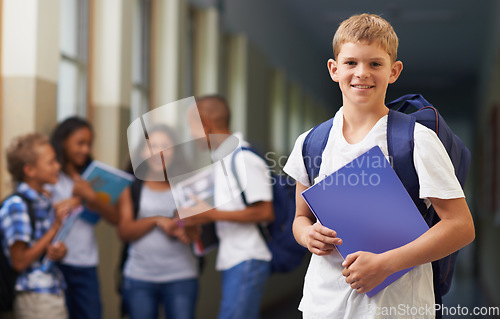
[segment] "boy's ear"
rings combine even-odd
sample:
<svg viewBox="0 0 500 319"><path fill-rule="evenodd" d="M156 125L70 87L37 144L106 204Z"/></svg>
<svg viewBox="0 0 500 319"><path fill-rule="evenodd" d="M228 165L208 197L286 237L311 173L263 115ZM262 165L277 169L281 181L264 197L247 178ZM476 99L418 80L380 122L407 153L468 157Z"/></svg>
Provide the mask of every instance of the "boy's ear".
<svg viewBox="0 0 500 319"><path fill-rule="evenodd" d="M331 77L334 82L339 82L337 72L337 62L333 59L329 59L327 63L327 67L329 71Z"/></svg>
<svg viewBox="0 0 500 319"><path fill-rule="evenodd" d="M400 61L395 61L393 65L391 70L391 74L389 80L389 84L391 84L395 82L397 80L403 69L403 63Z"/></svg>
<svg viewBox="0 0 500 319"><path fill-rule="evenodd" d="M34 165L29 164L25 164L23 168L24 177L25 176L29 178L33 178L36 174L36 169Z"/></svg>

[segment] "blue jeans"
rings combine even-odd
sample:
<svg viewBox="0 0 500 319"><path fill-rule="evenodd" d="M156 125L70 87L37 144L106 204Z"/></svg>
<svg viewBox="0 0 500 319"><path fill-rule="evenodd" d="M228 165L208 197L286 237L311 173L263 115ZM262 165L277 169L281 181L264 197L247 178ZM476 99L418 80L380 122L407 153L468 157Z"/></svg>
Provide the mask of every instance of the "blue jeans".
<svg viewBox="0 0 500 319"><path fill-rule="evenodd" d="M171 319L194 319L198 289L198 279L189 279L163 283L158 283L138 280L130 278L124 277L123 282L123 294L126 310L131 319L154 319L158 318L158 313L159 305L163 304L166 318Z"/></svg>
<svg viewBox="0 0 500 319"><path fill-rule="evenodd" d="M66 304L68 309L69 319L101 319L101 306L99 286L98 276L96 267L80 267L60 264L56 264L62 272L67 284L67 288L65 292Z"/></svg>
<svg viewBox="0 0 500 319"><path fill-rule="evenodd" d="M221 306L219 312L218 319L255 319L259 318L260 308L260 303L264 290L266 281L270 274L270 263L265 261L257 260L247 260L229 269L222 272L222 297Z"/></svg>

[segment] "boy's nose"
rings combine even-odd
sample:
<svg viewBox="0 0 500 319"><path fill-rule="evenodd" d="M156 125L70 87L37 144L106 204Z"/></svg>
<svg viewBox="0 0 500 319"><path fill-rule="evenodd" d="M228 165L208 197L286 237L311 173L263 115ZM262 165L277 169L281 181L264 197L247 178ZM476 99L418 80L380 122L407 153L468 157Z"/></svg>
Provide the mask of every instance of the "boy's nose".
<svg viewBox="0 0 500 319"><path fill-rule="evenodd" d="M355 72L355 76L359 78L366 78L370 75L368 67L364 66L363 64L359 64Z"/></svg>

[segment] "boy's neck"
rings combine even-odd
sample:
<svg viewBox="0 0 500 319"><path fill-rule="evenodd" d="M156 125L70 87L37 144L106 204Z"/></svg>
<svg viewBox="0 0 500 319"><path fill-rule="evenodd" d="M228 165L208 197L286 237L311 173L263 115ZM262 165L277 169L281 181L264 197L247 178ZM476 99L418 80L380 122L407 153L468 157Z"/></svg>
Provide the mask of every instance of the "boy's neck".
<svg viewBox="0 0 500 319"><path fill-rule="evenodd" d="M380 103L369 105L353 105L346 103L343 107L344 120L354 127L362 127L368 125L373 122L375 123L382 117L388 114L388 109L384 103Z"/></svg>
<svg viewBox="0 0 500 319"><path fill-rule="evenodd" d="M228 130L217 130L219 131L214 131L210 133L207 137L208 145L209 147L212 151L217 149L220 145L224 143L224 142L232 133Z"/></svg>
<svg viewBox="0 0 500 319"><path fill-rule="evenodd" d="M355 144L363 140L364 138L377 122L384 116L388 114L388 108L383 104L360 106L344 105L343 110L343 134L345 139L348 143Z"/></svg>
<svg viewBox="0 0 500 319"><path fill-rule="evenodd" d="M27 185L38 193L42 193L44 190L43 188L44 184L37 181L33 179L26 179L28 180L24 180L24 181Z"/></svg>

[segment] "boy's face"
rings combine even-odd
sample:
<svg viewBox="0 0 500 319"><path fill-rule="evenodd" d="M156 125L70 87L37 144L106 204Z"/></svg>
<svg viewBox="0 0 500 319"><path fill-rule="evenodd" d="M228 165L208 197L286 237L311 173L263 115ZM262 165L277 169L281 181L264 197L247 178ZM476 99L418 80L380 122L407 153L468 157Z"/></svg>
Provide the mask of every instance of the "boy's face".
<svg viewBox="0 0 500 319"><path fill-rule="evenodd" d="M388 84L395 82L402 70L402 64L400 61L392 62L388 53L377 45L359 42L355 43L347 42L342 45L336 61L331 58L328 62L328 66L331 77L336 82L338 82L343 95L343 101L344 105L368 105L373 106L383 105L385 101L385 96Z"/></svg>
<svg viewBox="0 0 500 319"><path fill-rule="evenodd" d="M58 179L58 174L60 169L60 165L57 161L55 152L50 144L42 144L35 147L35 151L37 154L37 159L34 165L30 164L27 164L26 171L27 176L41 185L46 184L53 184L57 183Z"/></svg>

